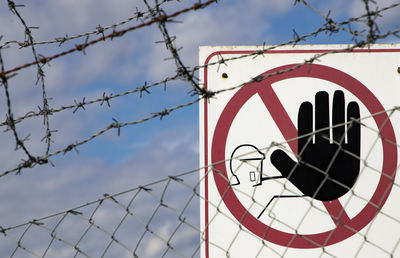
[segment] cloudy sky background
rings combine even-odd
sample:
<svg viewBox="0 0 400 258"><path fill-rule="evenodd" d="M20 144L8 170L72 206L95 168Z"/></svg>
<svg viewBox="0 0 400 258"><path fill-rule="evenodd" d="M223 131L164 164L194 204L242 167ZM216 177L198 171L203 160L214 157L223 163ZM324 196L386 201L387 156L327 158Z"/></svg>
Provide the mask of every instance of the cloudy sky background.
<svg viewBox="0 0 400 258"><path fill-rule="evenodd" d="M24 170L20 175L11 174L0 179L0 226L5 228L82 204L99 198L105 193L115 193L198 167L198 106L194 105L177 111L161 119L156 119L137 125L121 128L121 136L115 130L111 130L93 141L78 148L79 154L73 151L51 159L55 166L46 165ZM47 95L53 99L49 103L52 108L72 104L76 101L87 100L101 97L103 93L119 93L175 75L176 69L174 62L163 60L170 56L164 45L156 42L163 39L157 25L125 34L122 38L97 44L86 49L86 55L80 52L57 59L44 66ZM241 1L237 0L227 1L221 0L205 9L187 13L176 18L179 23L167 24L170 35L176 36L176 45L184 47L180 53L185 65L192 67L198 64L198 47L204 45L270 45L285 42L293 38L293 28L300 35L315 31L325 22L321 16L301 4L293 5L294 0L269 1L261 0ZM161 86L150 90L151 95L144 92L142 98L135 94L111 100L111 108L97 104L75 111L69 110L50 116L50 128L59 131L54 134L53 151L88 137L113 122L112 117L121 122L137 120L159 111L195 99L189 95L190 85L177 81L168 84L165 92ZM105 26L119 22L133 16L137 9L146 10L142 1L124 0L79 0L52 0L22 1L15 2L26 6L18 9L28 25L40 27L32 30L35 41L44 41L67 35L71 36L94 30L98 25ZM9 81L14 117L23 115L41 105L41 86L36 84L36 68L29 68L21 71ZM359 0L338 0L334 1L310 1L326 14L331 9L331 17L338 21L363 13L363 3ZM3 37L0 44L12 40L25 41L24 29L17 17L9 11L6 0L0 3L0 33ZM33 118L16 125L21 138L31 133L31 140L25 144L36 155L42 155L46 145L40 141L46 133L41 118ZM13 168L24 156L20 150L14 152L15 142L11 132L1 132L0 137L0 152L1 172ZM1 52L7 69L32 61L33 57L30 48L21 49L15 44ZM308 39L301 44L320 44L351 43L351 37L344 32L332 36L326 35ZM55 44L36 47L38 53L49 56L83 43L85 37L61 45ZM399 23L398 8L385 13L378 21L382 32L394 29ZM166 3L165 9L169 13L191 6L196 0ZM159 255L158 243L151 244L150 239L142 251L147 257ZM0 94L1 121L5 121L6 101L2 87ZM199 209L196 201L190 212L193 223L197 223ZM0 245L0 256L6 255L17 244ZM158 229L168 232L174 227L164 221ZM377 1L378 6L387 6L397 1ZM388 38L378 43L400 42L395 38ZM133 21L120 28L132 26L141 22ZM197 233L192 232L189 239L197 239ZM178 205L180 199L174 199L173 204ZM189 181L198 179L196 173ZM360 25L353 25L360 30L364 26ZM90 39L99 37L95 34Z"/></svg>

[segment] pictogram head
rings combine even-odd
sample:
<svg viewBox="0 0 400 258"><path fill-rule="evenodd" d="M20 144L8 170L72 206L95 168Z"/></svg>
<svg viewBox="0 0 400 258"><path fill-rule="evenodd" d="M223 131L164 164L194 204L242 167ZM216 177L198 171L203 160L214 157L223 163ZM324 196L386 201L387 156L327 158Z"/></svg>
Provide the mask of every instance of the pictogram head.
<svg viewBox="0 0 400 258"><path fill-rule="evenodd" d="M254 184L252 185L258 185L262 176L263 170L263 161L265 158L265 154L261 152L258 148L253 145L249 144L241 144L235 148L231 155L230 162L230 169L232 176L230 180L230 183L232 186L241 184L241 179L246 181Z"/></svg>

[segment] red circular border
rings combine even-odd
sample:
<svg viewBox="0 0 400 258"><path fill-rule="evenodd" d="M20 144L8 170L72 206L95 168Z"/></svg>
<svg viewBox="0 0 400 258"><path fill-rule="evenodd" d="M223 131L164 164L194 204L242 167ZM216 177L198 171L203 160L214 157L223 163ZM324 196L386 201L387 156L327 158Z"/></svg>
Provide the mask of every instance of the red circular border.
<svg viewBox="0 0 400 258"><path fill-rule="evenodd" d="M369 224L383 206L391 191L396 173L397 157L396 141L393 127L389 118L379 100L360 82L348 74L334 68L317 64L304 65L297 69L269 77L260 82L252 82L238 90L226 105L219 118L214 133L211 154L212 163L216 164L213 175L218 190L225 204L236 219L245 227L256 235L275 244L296 248L314 248L331 245L344 240L353 235ZM329 231L313 234L304 235L287 233L273 228L263 223L250 214L238 199L226 178L228 178L226 164L219 162L225 159L226 142L231 125L236 115L248 99L268 85L282 80L297 77L308 77L321 79L329 81L346 89L356 96L366 107L371 114L382 113L374 116L375 122L381 133L383 156L382 174L377 187L370 201L361 211L346 224L338 224L336 228ZM271 69L261 75L271 74L288 69L298 64L291 64Z"/></svg>

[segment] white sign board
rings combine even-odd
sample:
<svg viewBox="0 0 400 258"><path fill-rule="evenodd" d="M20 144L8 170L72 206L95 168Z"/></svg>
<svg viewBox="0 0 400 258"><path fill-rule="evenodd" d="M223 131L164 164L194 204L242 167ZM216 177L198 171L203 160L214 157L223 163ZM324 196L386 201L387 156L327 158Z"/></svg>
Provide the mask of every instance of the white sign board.
<svg viewBox="0 0 400 258"><path fill-rule="evenodd" d="M399 237L400 227L400 179L396 175L399 157L398 145L400 128L400 114L396 108L400 103L400 45L375 45L367 49L356 49L352 51L338 51L349 46L343 45L306 45L281 47L262 53L263 47L200 47L200 65L205 66L200 72L200 79L208 91L220 93L200 103L200 163L205 168L201 173L201 196L205 198L201 203L201 257L208 257L324 257L381 257L391 254L395 257L400 257ZM317 55L321 55L314 62L301 65ZM325 54L332 51L339 52L332 54Z"/></svg>

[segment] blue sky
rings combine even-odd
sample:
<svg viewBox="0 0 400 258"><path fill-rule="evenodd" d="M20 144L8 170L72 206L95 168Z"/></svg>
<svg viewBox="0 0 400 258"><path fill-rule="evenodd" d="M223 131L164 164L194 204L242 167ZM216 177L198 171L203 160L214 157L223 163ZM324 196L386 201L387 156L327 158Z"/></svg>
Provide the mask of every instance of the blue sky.
<svg viewBox="0 0 400 258"><path fill-rule="evenodd" d="M198 106L195 104L172 113L161 120L157 118L141 124L122 128L120 137L115 129L78 148L79 155L73 151L53 158L55 168L48 165L23 170L21 175L9 175L0 179L0 225L4 227L20 223L96 199L104 193L114 193L168 176L198 168ZM52 61L44 67L46 85L51 107L73 104L74 100L79 101L101 97L104 92L114 94L159 81L176 73L174 61L164 61L170 55L163 44L156 43L163 38L155 25L85 49L87 54L77 53ZM186 65L192 67L198 65L198 46L209 45L274 45L293 39L293 29L301 36L317 29L326 22L318 13L300 4L294 5L292 0L273 1L257 0L244 1L236 0L227 1L221 0L205 9L187 13L176 18L180 22L167 24L170 34L176 36L176 44L183 47L181 56ZM112 100L110 108L96 104L77 110L75 114L69 110L50 116L50 127L57 130L51 150L62 148L73 142L84 139L110 124L113 118L121 122L138 120L169 107L188 102L196 98L189 95L190 85L179 81L168 82L165 92L160 86L150 90L150 94L143 92L142 98L134 94ZM95 0L21 1L15 2L26 6L18 9L28 24L41 28L32 30L35 41L44 41L67 35L71 36L93 30L99 25L108 26L134 15L137 5L140 10L144 7L142 1L114 0ZM35 86L36 70L30 68L22 71L9 82L15 118L37 108L41 101L39 85ZM362 0L337 1L309 1L324 12L331 10L331 17L339 22L363 12ZM9 10L4 0L0 5L0 33L3 37L1 44L10 40L24 41L24 29L16 17ZM36 155L42 154L45 145L40 141L45 133L42 120L38 117L17 125L18 132L22 135L31 134L31 141L26 144ZM23 156L21 151L13 151L15 143L10 131L0 135L1 142L0 159L3 171L14 167ZM15 44L1 52L8 69L34 60L30 49L20 49ZM300 44L322 44L351 43L351 36L342 32L332 36L326 35L309 38ZM39 54L52 55L82 43L85 39L81 38L61 45L55 44L36 47ZM378 22L382 31L393 29L399 23L398 8L387 13ZM166 3L166 12L172 12L192 5L196 0ZM1 90L1 119L5 119L6 109L4 94ZM377 2L379 6L387 6L397 1L382 0ZM400 42L395 38L388 38L379 43ZM139 23L135 21L121 27L124 28ZM364 25L353 25L362 31Z"/></svg>

